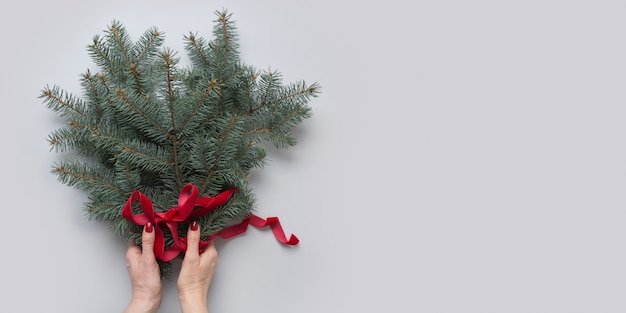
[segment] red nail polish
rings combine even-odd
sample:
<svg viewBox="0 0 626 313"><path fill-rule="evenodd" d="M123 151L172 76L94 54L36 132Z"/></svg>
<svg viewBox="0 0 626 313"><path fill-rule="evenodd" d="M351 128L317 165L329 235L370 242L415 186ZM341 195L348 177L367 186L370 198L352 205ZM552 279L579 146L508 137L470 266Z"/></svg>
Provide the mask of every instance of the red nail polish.
<svg viewBox="0 0 626 313"><path fill-rule="evenodd" d="M190 230L194 231L198 230L199 226L199 225L197 221L194 221L191 223Z"/></svg>
<svg viewBox="0 0 626 313"><path fill-rule="evenodd" d="M148 233L152 233L153 231L153 224L150 222L149 221L146 225L145 230Z"/></svg>

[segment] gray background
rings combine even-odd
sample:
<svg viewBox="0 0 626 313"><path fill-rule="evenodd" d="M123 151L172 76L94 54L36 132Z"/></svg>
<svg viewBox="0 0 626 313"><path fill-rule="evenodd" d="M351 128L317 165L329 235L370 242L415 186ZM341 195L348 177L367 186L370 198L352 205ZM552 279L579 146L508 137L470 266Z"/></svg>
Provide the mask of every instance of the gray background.
<svg viewBox="0 0 626 313"><path fill-rule="evenodd" d="M0 5L2 130L2 258L0 262L0 312L122 312L131 295L124 260L126 244L110 232L107 225L87 221L81 210L85 195L56 181L49 168L60 156L49 150L45 138L60 122L36 97L46 84L56 84L79 94L78 76L92 65L84 47L114 19L121 21L135 38L151 26L157 26L168 35L166 45L182 52L182 36L192 30L210 38L214 10L229 8L238 24L243 61L261 68L281 71L286 83L302 79L322 84L323 93L311 102L314 115L297 129L298 146L285 151L269 151L270 165L250 175L259 200L258 215L279 217L287 233L299 235L302 244L290 250L277 243L269 231L250 229L246 235L218 244L220 263L208 297L211 312L483 312L626 312L626 280L624 243L625 133L625 1L327 1L76 1L55 1L3 1ZM174 279L166 282L161 312L179 312Z"/></svg>

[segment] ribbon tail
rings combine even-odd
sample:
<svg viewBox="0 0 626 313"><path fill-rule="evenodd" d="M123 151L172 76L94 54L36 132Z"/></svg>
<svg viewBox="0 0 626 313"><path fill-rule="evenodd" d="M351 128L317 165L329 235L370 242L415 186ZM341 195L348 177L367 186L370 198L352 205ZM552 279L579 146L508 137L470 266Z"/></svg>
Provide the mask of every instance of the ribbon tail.
<svg viewBox="0 0 626 313"><path fill-rule="evenodd" d="M223 229L215 235L217 236L226 239L237 236L246 232L248 227L249 222L249 218L245 218L241 223L230 226Z"/></svg>
<svg viewBox="0 0 626 313"><path fill-rule="evenodd" d="M294 235L292 234L289 239L287 239L279 220L277 217L269 217L265 220L255 215L250 215L250 225L258 228L262 228L268 226L270 227L274 235L278 241L284 244L291 245L295 245L299 243L299 239Z"/></svg>
<svg viewBox="0 0 626 313"><path fill-rule="evenodd" d="M280 242L287 245L297 245L300 241L293 233L288 240L277 217L270 217L266 220L253 214L251 214L240 223L223 229L218 234L219 237L226 239L245 233L247 230L249 224L257 228L263 228L269 226L271 229L276 239Z"/></svg>

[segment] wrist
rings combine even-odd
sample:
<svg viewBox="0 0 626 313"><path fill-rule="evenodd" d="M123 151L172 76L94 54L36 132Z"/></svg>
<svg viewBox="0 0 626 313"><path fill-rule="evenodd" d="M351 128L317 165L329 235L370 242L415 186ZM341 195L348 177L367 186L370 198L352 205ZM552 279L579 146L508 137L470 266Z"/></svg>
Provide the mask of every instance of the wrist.
<svg viewBox="0 0 626 313"><path fill-rule="evenodd" d="M206 296L199 293L179 293L179 301L182 313L208 313L208 309Z"/></svg>
<svg viewBox="0 0 626 313"><path fill-rule="evenodd" d="M137 299L133 298L124 313L156 313L161 303L161 300L157 300Z"/></svg>

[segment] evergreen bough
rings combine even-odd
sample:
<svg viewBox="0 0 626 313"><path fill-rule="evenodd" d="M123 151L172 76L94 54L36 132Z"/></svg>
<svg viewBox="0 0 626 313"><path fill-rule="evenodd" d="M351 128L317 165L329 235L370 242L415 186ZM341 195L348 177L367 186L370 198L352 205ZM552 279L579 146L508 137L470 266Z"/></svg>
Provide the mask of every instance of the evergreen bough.
<svg viewBox="0 0 626 313"><path fill-rule="evenodd" d="M75 157L55 164L53 170L60 182L85 192L89 196L84 208L88 219L109 223L115 234L140 244L142 227L123 219L120 212L133 191L138 190L151 199L157 212L162 212L176 206L179 194L186 183L197 186L201 196L213 196L231 188L238 189L227 203L199 220L204 239L231 224L239 222L255 209L255 196L248 186L248 176L251 169L264 167L266 154L263 144L268 142L281 149L297 144L291 130L312 114L308 102L321 91L317 83L307 84L303 81L284 85L279 72L262 71L241 61L235 23L228 11L215 11L213 40L207 40L192 33L184 37L185 48L190 62L189 66L180 66L176 51L163 47L164 34L155 27L149 28L136 42L132 41L121 22L114 20L100 36L96 35L87 47L90 57L101 72L93 73L88 70L81 76L82 97L75 96L56 86L43 88L41 96L46 106L67 121L67 125L50 133L48 140L56 152L76 151ZM180 235L186 236L187 225L181 223ZM169 262L160 262L162 273L167 271ZM165 232L167 245L172 244L171 234Z"/></svg>

